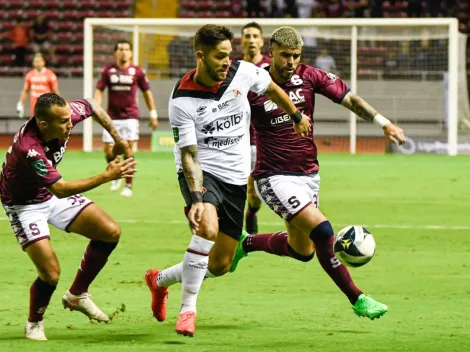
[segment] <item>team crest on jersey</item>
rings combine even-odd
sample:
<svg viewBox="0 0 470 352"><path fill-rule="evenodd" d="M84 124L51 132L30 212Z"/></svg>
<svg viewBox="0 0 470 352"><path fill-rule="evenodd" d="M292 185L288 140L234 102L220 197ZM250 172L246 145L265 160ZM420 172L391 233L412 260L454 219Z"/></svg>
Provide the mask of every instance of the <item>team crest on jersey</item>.
<svg viewBox="0 0 470 352"><path fill-rule="evenodd" d="M80 115L86 115L85 108L84 104L76 102L71 102L70 105L76 110L77 110Z"/></svg>
<svg viewBox="0 0 470 352"><path fill-rule="evenodd" d="M137 70L133 67L130 67L128 70L129 75L135 75L136 71Z"/></svg>
<svg viewBox="0 0 470 352"><path fill-rule="evenodd" d="M42 159L38 159L38 160L32 162L31 164L36 172L39 176L44 177L47 173L47 168L43 160Z"/></svg>
<svg viewBox="0 0 470 352"><path fill-rule="evenodd" d="M234 92L234 96L237 97L242 95L242 92L238 89L234 89L233 92Z"/></svg>

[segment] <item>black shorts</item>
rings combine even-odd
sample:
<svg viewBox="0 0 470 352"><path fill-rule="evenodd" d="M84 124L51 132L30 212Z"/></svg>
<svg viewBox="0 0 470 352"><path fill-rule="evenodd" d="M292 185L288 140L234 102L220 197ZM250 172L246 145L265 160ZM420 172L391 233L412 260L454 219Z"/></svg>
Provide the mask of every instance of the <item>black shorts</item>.
<svg viewBox="0 0 470 352"><path fill-rule="evenodd" d="M238 241L241 235L243 227L244 211L247 194L246 196L247 189L246 185L235 185L226 183L217 178L209 173L203 172L203 189L204 187L203 198L204 202L214 205L217 211L219 219L219 230ZM192 200L190 193L184 174L180 171L178 178L181 192L187 206L191 206Z"/></svg>

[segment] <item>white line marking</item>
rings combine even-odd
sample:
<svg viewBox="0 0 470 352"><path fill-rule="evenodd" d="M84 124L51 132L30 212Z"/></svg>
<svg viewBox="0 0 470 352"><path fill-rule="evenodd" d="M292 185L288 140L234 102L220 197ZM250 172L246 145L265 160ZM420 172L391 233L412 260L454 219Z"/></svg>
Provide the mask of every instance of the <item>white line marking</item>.
<svg viewBox="0 0 470 352"><path fill-rule="evenodd" d="M370 229L373 228L396 229L409 229L432 230L470 230L470 226L456 226L434 225L409 225L411 224L403 225L379 224L354 224L359 226L363 226ZM150 224L187 224L187 221L181 220L173 220L169 221L155 220L146 219L142 220L134 219L123 219L115 221L118 223L126 223L135 224L139 223ZM266 226L275 227L283 226L283 224L279 222L259 222L258 224L262 226ZM349 226L353 224L333 223L334 226L343 227ZM4 217L0 217L0 221L7 221L8 219Z"/></svg>

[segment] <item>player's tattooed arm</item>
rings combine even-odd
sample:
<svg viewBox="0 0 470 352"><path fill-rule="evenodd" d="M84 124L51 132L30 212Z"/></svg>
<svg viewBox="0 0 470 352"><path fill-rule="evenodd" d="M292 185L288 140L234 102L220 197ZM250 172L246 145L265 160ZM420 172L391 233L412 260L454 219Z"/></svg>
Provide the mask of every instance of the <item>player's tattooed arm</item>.
<svg viewBox="0 0 470 352"><path fill-rule="evenodd" d="M194 192L202 192L202 188L203 176L201 167L198 158L198 150L196 145L190 145L180 149L181 159L183 171L189 188L191 193Z"/></svg>
<svg viewBox="0 0 470 352"><path fill-rule="evenodd" d="M371 122L375 119L373 118L379 113L364 100L355 93L350 92L342 99L341 105L342 105L350 110L363 119Z"/></svg>
<svg viewBox="0 0 470 352"><path fill-rule="evenodd" d="M111 118L98 102L94 99L86 99L90 104L92 108L94 113L92 117L97 122L110 134L115 142L123 142L124 140L122 136L120 135L113 122Z"/></svg>

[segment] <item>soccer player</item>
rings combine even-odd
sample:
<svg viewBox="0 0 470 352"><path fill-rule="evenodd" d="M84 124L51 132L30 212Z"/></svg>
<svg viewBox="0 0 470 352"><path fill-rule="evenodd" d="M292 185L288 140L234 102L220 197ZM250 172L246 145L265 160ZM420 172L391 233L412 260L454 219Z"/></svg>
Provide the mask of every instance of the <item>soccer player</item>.
<svg viewBox="0 0 470 352"><path fill-rule="evenodd" d="M38 53L33 56L33 65L34 69L28 72L25 77L24 86L17 104L17 114L19 118L24 118L24 103L25 105L29 92L30 94L30 116L34 115L34 105L39 96L45 93L52 93L59 94L57 77L53 71L45 67L46 63L42 54Z"/></svg>
<svg viewBox="0 0 470 352"><path fill-rule="evenodd" d="M230 60L232 32L224 26L206 25L197 30L194 40L194 48L197 61L197 68L189 72L176 84L169 101L169 116L175 142L175 160L180 188L188 210L188 218L193 234L182 263L161 271L152 268L144 276L152 294L152 311L157 320L164 321L166 314L167 287L177 282L182 282L181 310L176 325L176 333L188 336L194 336L196 315L196 300L204 277L221 276L228 271L242 232L247 180L250 170L249 147L249 134L250 112L247 95L250 90L257 94L265 94L292 118L295 131L300 135L309 135L311 127L310 119L297 110L285 92L272 82L268 72L248 62Z"/></svg>
<svg viewBox="0 0 470 352"><path fill-rule="evenodd" d="M262 28L257 22L251 22L242 27L242 33L241 42L243 49L244 55L241 59L252 63L261 68L268 66L271 62L270 58L262 54L261 50L264 45L264 40L262 36ZM258 233L258 228L257 213L261 206L262 202L256 193L252 176L250 174L248 179L247 188L247 198L248 208L245 215L245 230L252 235ZM254 131L250 124L250 137L251 159L251 171L253 171L256 160L256 137Z"/></svg>
<svg viewBox="0 0 470 352"><path fill-rule="evenodd" d="M78 123L91 116L110 133L115 142L115 152L130 154L129 146L116 129L110 118L97 102L92 100L76 100L69 103L57 94L48 93L40 96L36 103L34 116L23 125L13 139L13 144L9 147L2 169L0 184L1 201L14 233L23 250L27 253L37 269L38 276L30 288L30 302L29 315L25 328L26 337L35 340L45 340L43 317L52 295L58 283L60 272L59 262L49 240L50 234L48 223L61 230L82 235L90 239L74 281L68 291L62 296L63 307L81 312L91 320L108 323L109 318L91 299L88 293L88 288L105 264L118 243L120 236L120 228L107 214L91 201L81 194L111 180L133 176L135 161L128 159L122 162L117 158L109 163L105 171L95 176L80 180L66 181L55 168L63 157L72 128Z"/></svg>
<svg viewBox="0 0 470 352"><path fill-rule="evenodd" d="M317 152L312 130L308 137L299 137L292 128L290 118L267 97L250 93L249 98L253 118L252 122L257 134L257 161L253 175L256 187L266 205L284 220L287 231L270 234L250 235L242 235L230 272L235 270L239 260L251 252L262 251L281 256L287 256L303 262L308 262L314 257L315 251L323 269L348 298L356 314L374 319L380 317L388 311L387 306L376 301L356 287L346 267L339 262L333 251L334 233L331 224L318 208L320 180ZM282 27L274 31L270 40L271 66L267 68L272 78L291 98L298 109L313 119L315 103L315 93L320 94L349 109L365 120L377 123L382 128L385 135L394 142L404 143L404 132L380 114L360 97L351 91L343 80L328 72L300 63L303 41L298 32L293 27Z"/></svg>
<svg viewBox="0 0 470 352"><path fill-rule="evenodd" d="M153 130L156 130L158 125L158 118L153 97L145 71L141 67L132 64L132 53L131 44L127 41L120 41L116 43L114 50L116 62L105 66L102 70L100 80L98 81L95 93L95 98L100 105L103 100L103 91L108 87L108 112L121 135L127 140L132 150L134 142L139 139L139 109L137 103L137 90L139 87L143 94L145 102L150 112L150 118L149 123ZM116 156L113 152L113 140L108 131L103 130L103 140L105 157L108 163L113 160ZM125 186L121 192L121 196L132 197L132 186L133 178L129 177L125 182ZM116 191L120 188L121 180L116 180L111 182L111 191Z"/></svg>

